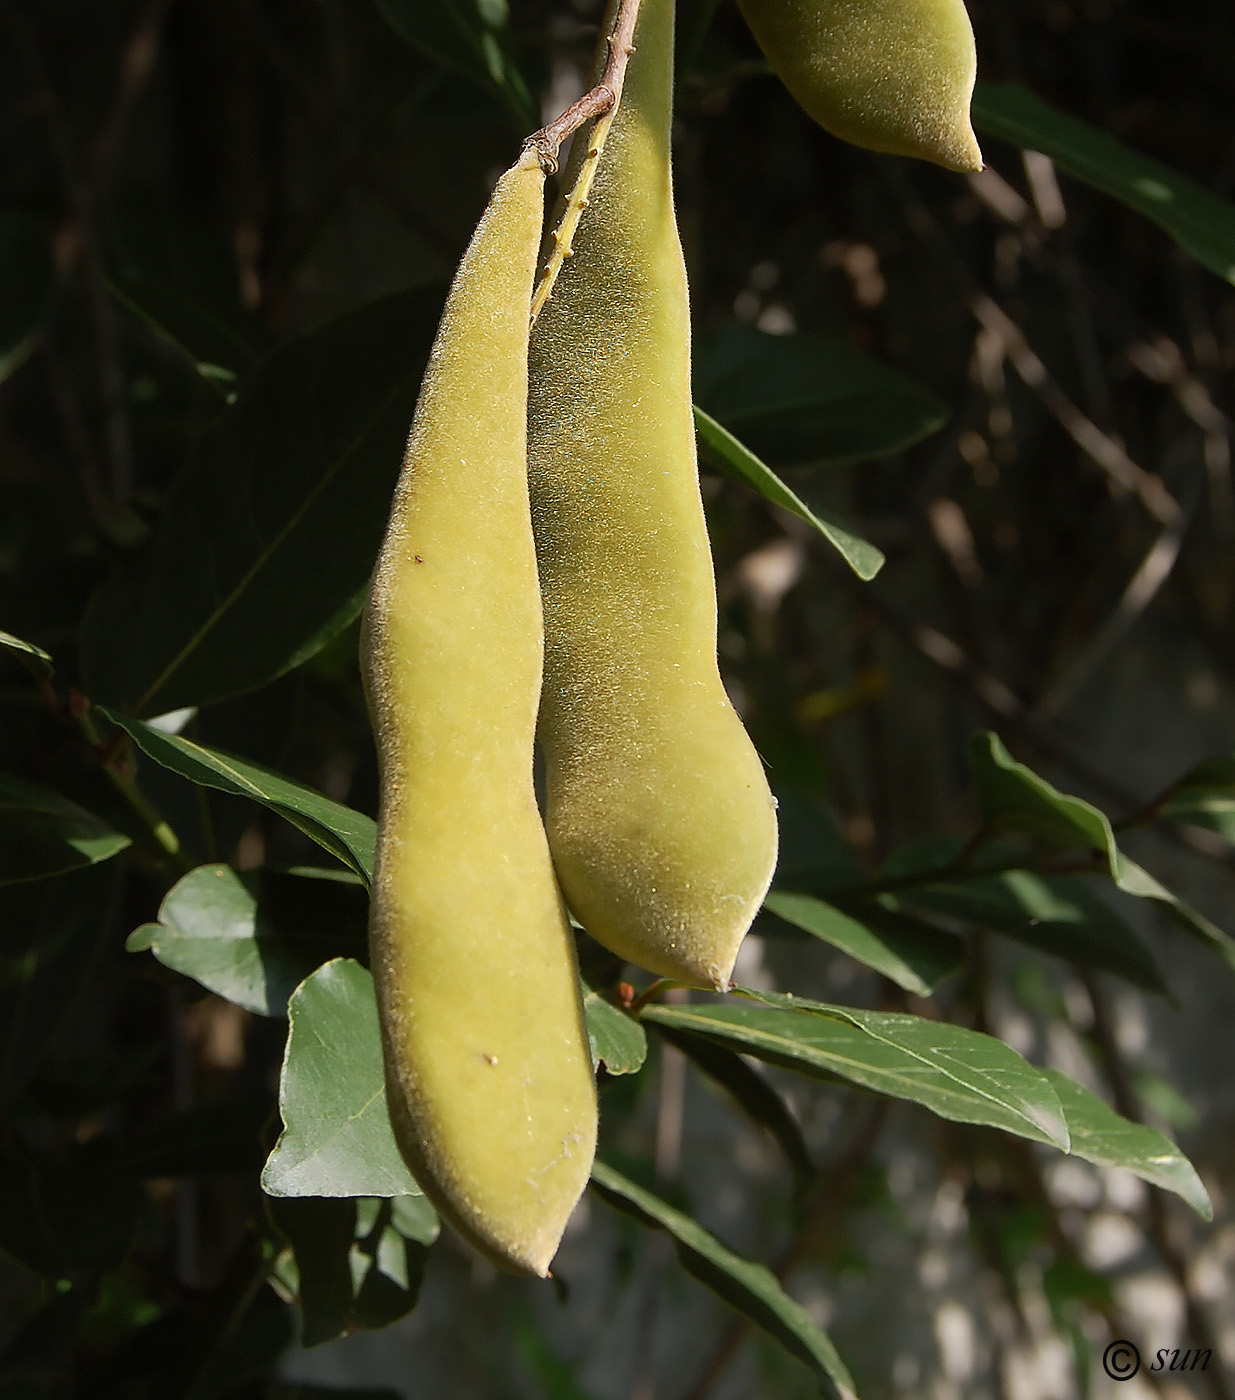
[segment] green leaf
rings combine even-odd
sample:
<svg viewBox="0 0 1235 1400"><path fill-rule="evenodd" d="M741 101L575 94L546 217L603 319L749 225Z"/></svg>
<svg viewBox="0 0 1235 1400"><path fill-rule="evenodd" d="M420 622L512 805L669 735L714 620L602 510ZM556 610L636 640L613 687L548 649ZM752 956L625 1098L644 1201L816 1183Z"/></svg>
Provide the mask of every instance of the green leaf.
<svg viewBox="0 0 1235 1400"><path fill-rule="evenodd" d="M377 827L372 819L260 765L199 744L100 706L100 712L130 735L144 753L167 768L197 784L251 799L279 814L336 857L369 884L372 875Z"/></svg>
<svg viewBox="0 0 1235 1400"><path fill-rule="evenodd" d="M39 679L50 680L54 674L54 666L52 656L42 649L4 631L0 631L0 647L17 655L21 661L29 667Z"/></svg>
<svg viewBox="0 0 1235 1400"><path fill-rule="evenodd" d="M270 1198L267 1203L271 1219L293 1248L296 1293L302 1316L302 1344L310 1348L359 1329L381 1329L411 1312L417 1302L427 1254L425 1244L402 1234L392 1213L392 1201L375 1199Z"/></svg>
<svg viewBox="0 0 1235 1400"><path fill-rule="evenodd" d="M339 954L365 955L366 904L362 889L336 881L267 871L241 874L223 864L201 866L179 880L162 901L157 924L142 925L125 944L132 951L150 950L165 965L197 981L224 998L261 1015L285 1016L288 999L298 984L324 962Z"/></svg>
<svg viewBox="0 0 1235 1400"><path fill-rule="evenodd" d="M110 859L131 844L130 838L118 832L86 810L57 793L0 772L0 885L39 879L72 871Z"/></svg>
<svg viewBox="0 0 1235 1400"><path fill-rule="evenodd" d="M977 128L1019 146L1041 151L1069 174L1110 195L1159 225L1192 257L1224 279L1235 284L1235 207L1164 164L1133 152L1107 134L1081 120L1058 111L1024 87L1009 83L978 83L971 112Z"/></svg>
<svg viewBox="0 0 1235 1400"><path fill-rule="evenodd" d="M1151 1183L1178 1195L1206 1220L1212 1220L1213 1210L1206 1190L1191 1163L1163 1133L1124 1118L1091 1091L1057 1071L1048 1069L1045 1073L1056 1091L1070 1129L1072 1153L1096 1164L1124 1168Z"/></svg>
<svg viewBox="0 0 1235 1400"><path fill-rule="evenodd" d="M1082 967L1111 972L1148 991L1165 996L1168 990L1155 960L1133 928L1081 877L1043 876L1027 870L1009 870L915 888L898 896L898 902L931 913L960 920L1014 939L1023 944Z"/></svg>
<svg viewBox="0 0 1235 1400"><path fill-rule="evenodd" d="M260 356L247 332L228 311L181 287L156 277L132 276L107 288L113 297L197 372L223 398L242 376L253 369Z"/></svg>
<svg viewBox="0 0 1235 1400"><path fill-rule="evenodd" d="M814 1168L801 1129L782 1098L764 1076L749 1065L736 1053L713 1042L694 1035L683 1035L664 1025L657 1025L657 1031L691 1060L699 1070L720 1085L756 1125L768 1131L781 1149L794 1173L799 1189L804 1189L814 1177Z"/></svg>
<svg viewBox="0 0 1235 1400"><path fill-rule="evenodd" d="M1235 845L1235 755L1226 755L1205 760L1192 768L1173 788L1161 808L1161 815L1167 820L1197 826L1216 833Z"/></svg>
<svg viewBox="0 0 1235 1400"><path fill-rule="evenodd" d="M50 227L44 219L21 213L11 212L0 215L0 385L13 375L34 349L42 326L50 310L55 289Z"/></svg>
<svg viewBox="0 0 1235 1400"><path fill-rule="evenodd" d="M535 109L527 85L513 61L506 33L508 13L507 0L377 0L377 7L392 29L406 42L443 65L457 71L503 99L522 130L527 131L538 125Z"/></svg>
<svg viewBox="0 0 1235 1400"><path fill-rule="evenodd" d="M632 1182L598 1159L592 1169L592 1186L607 1203L650 1228L664 1230L672 1239L682 1266L737 1311L754 1323L810 1368L825 1394L836 1400L857 1400L852 1379L827 1334L813 1322L806 1310L786 1293L771 1271L734 1253L689 1217Z"/></svg>
<svg viewBox="0 0 1235 1400"><path fill-rule="evenodd" d="M734 479L752 487L768 501L792 512L812 526L834 546L857 575L864 580L872 579L884 565L885 557L877 547L855 534L834 517L812 509L743 444L724 427L696 405L694 411L695 424L703 456Z"/></svg>
<svg viewBox="0 0 1235 1400"><path fill-rule="evenodd" d="M810 334L772 335L735 323L715 335L701 338L695 352L694 393L700 406L746 443L757 456L774 467L824 462L839 464L886 456L898 452L936 431L948 418L948 407L920 382L841 342Z"/></svg>
<svg viewBox="0 0 1235 1400"><path fill-rule="evenodd" d="M854 906L852 915L810 895L774 889L766 898L764 908L785 921L846 952L856 960L886 976L902 988L922 997L931 995L937 986L964 963L965 949L960 939L925 922L872 905Z"/></svg>
<svg viewBox="0 0 1235 1400"><path fill-rule="evenodd" d="M189 463L175 479L135 599L106 607L104 594L87 615L82 636L88 691L93 697L145 716L215 701L259 687L310 658L357 616L381 540L419 383L442 303L437 287L383 298L278 349L245 380L234 406L199 440Z"/></svg>
<svg viewBox="0 0 1235 1400"><path fill-rule="evenodd" d="M262 1174L262 1187L270 1196L422 1196L396 1145L388 1116L376 1003L370 972L352 960L336 959L319 968L294 992L289 1005L290 1028L280 1082L279 1105L284 1128Z"/></svg>
<svg viewBox="0 0 1235 1400"><path fill-rule="evenodd" d="M646 1034L637 1020L606 1000L594 990L584 985L582 989L586 1026L594 1070L602 1063L610 1075L622 1075L637 1072L643 1065L647 1053Z"/></svg>
<svg viewBox="0 0 1235 1400"><path fill-rule="evenodd" d="M1118 849L1108 817L1086 801L1063 794L1011 757L997 735L980 731L970 743L969 758L985 823L1001 831L1023 833L1054 849L1081 849L1104 857L1114 884L1126 893L1162 903L1178 925L1216 950L1231 968L1235 970L1235 940L1189 906Z"/></svg>
<svg viewBox="0 0 1235 1400"><path fill-rule="evenodd" d="M1068 1129L1052 1087L1042 1074L1002 1041L970 1030L913 1016L832 1006L787 995L742 989L749 1001L683 1006L649 1005L642 1010L643 1019L712 1039L738 1051L816 1077L845 1079L877 1093L918 1102L944 1118L987 1125L1068 1150Z"/></svg>

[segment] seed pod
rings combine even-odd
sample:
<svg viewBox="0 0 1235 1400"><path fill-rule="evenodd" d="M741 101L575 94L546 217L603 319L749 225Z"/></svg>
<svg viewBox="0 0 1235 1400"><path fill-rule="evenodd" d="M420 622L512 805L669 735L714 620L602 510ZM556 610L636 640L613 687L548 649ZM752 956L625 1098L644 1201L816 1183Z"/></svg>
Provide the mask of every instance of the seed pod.
<svg viewBox="0 0 1235 1400"><path fill-rule="evenodd" d="M673 0L643 0L623 95L569 259L532 331L529 454L533 517L545 608L546 658L540 729L546 774L546 823L557 873L571 909L598 941L642 967L697 985L726 988L738 947L769 884L777 850L774 806L761 763L722 687L716 663L716 597L698 482L690 391L689 308L684 264L673 213L669 156L673 35Z"/></svg>
<svg viewBox="0 0 1235 1400"><path fill-rule="evenodd" d="M739 0L739 5L764 54L796 100L812 118L835 136L873 150L922 158L959 171L981 170L983 162L970 122L969 108L976 74L976 53L972 29L963 0Z"/></svg>
<svg viewBox="0 0 1235 1400"><path fill-rule="evenodd" d="M455 277L425 376L388 528L372 581L364 622L362 661L380 761L381 799L369 938L384 1044L388 1101L399 1147L431 1200L472 1244L503 1266L543 1277L589 1173L596 1141L596 1099L571 932L557 886L533 789L532 757L543 649L543 632L526 483L526 398L529 307L543 212L543 174L534 155L527 153L501 180Z"/></svg>

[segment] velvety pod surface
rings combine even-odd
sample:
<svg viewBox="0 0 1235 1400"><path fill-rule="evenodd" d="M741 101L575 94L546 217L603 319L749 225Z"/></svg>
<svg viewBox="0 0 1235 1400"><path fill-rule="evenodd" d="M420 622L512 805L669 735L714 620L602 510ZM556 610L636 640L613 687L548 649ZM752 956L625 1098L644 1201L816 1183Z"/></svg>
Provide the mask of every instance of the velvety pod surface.
<svg viewBox="0 0 1235 1400"><path fill-rule="evenodd" d="M526 155L501 181L455 278L423 385L388 531L370 589L362 653L381 766L381 803L370 933L386 1060L388 1096L398 1143L428 1195L463 1235L504 1266L543 1275L587 1178L596 1144L596 1102L571 935L533 792L532 757L544 638L526 485L526 394L529 303L542 221L543 175L534 157Z"/></svg>
<svg viewBox="0 0 1235 1400"><path fill-rule="evenodd" d="M849 142L879 151L918 157L961 171L980 170L983 161L970 122L970 104L976 73L976 53L971 25L962 0L739 0L740 8L769 61L800 105L824 128Z"/></svg>
<svg viewBox="0 0 1235 1400"><path fill-rule="evenodd" d="M689 307L684 265L673 213L669 156L673 29L672 0L644 0L623 95L569 259L532 332L530 389L530 480L545 612L546 652L540 731L546 765L546 818L555 865L569 905L591 934L617 953L653 971L703 986L726 987L739 944L770 882L777 847L774 809L762 765L725 694L717 671L715 587L697 477L689 375Z"/></svg>

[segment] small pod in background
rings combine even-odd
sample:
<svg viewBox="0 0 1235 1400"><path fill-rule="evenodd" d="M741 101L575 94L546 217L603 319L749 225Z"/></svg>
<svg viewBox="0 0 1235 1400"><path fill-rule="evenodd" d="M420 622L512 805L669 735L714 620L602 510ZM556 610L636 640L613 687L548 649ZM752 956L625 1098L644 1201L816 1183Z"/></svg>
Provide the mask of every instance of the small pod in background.
<svg viewBox="0 0 1235 1400"><path fill-rule="evenodd" d="M970 121L970 105L976 74L976 52L972 29L963 0L739 0L740 8L769 62L801 107L827 131L854 144L877 151L921 158L961 172L981 170L983 161Z"/></svg>
<svg viewBox="0 0 1235 1400"><path fill-rule="evenodd" d="M362 666L379 755L381 791L370 935L392 1121L400 1148L427 1195L464 1237L498 1264L543 1277L589 1174L596 1143L597 1105L572 935L552 866L533 787L533 749L543 653L543 629L526 479L527 354L530 300L542 225L544 175L534 154L527 152L499 182L452 285L424 380L387 532L372 580L362 632Z"/></svg>
<svg viewBox="0 0 1235 1400"><path fill-rule="evenodd" d="M673 61L673 0L643 0L624 88L570 256L533 328L529 396L529 469L546 628L546 664L539 733L545 761L547 830L558 877L572 911L595 939L637 965L696 986L727 989L737 951L770 883L778 846L774 806L762 764L723 688L716 664L716 586L698 481L690 386L690 318L685 268L673 210L669 146Z"/></svg>

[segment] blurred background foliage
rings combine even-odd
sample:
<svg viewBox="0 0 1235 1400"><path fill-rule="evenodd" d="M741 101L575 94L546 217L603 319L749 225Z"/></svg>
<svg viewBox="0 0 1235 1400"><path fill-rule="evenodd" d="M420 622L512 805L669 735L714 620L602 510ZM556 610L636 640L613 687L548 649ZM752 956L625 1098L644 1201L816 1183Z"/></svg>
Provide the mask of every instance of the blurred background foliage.
<svg viewBox="0 0 1235 1400"><path fill-rule="evenodd" d="M364 897L354 878L321 878L313 836L362 873L364 833L330 804L373 814L377 777L355 660L355 621L445 285L495 181L529 131L583 91L599 17L589 0L285 0L0 0L0 627L0 1007L0 1394L25 1397L682 1397L812 1394L809 1375L669 1266L668 1242L590 1205L566 1240L557 1291L493 1277L396 1193L263 1201L256 1174L275 1140L287 997L327 958L364 956ZM1232 927L1232 765L1168 788L1196 763L1235 752L1235 493L1229 456L1235 301L1230 207L1202 199L1177 237L1098 188L1119 164L1099 142L1088 180L1019 146L1006 88L978 95L987 171L970 179L845 147L813 126L770 74L732 5L682 0L675 182L695 315L697 400L797 493L798 514L771 504L704 431L704 490L719 579L721 665L782 798L784 889L806 895L944 862L991 812L965 759L975 729L995 730L1018 760L1130 828L1127 849L1219 927ZM1123 1394L1233 1394L1230 969L1141 903L1053 887L1055 906L1028 892L925 890L899 911L964 937L964 969L947 980L877 973L769 913L761 917L738 972L749 984L955 1021L1088 1081L1125 1114L1178 1134L1213 1196L1219 1222L1204 1228L1130 1178L1039 1155L1022 1142L774 1072L752 1085L665 1024L640 1075L641 1049L610 1045L603 1100L609 1158L764 1263L838 1341L864 1396L1085 1396L1109 1339L1213 1352L1187 1377L1138 1377ZM973 0L982 79L1016 84L1223 199L1235 180L1232 29L1226 0ZM250 791L266 781L130 742L92 703L145 719L185 709L171 728L325 796ZM261 946L259 962L237 973L227 950L178 954L207 904L222 935ZM175 883L205 865L226 883L226 910ZM804 514L856 534L860 579ZM585 968L611 997L620 971L585 946ZM1152 211L1157 177L1132 171L1123 192ZM727 1078L754 1127L714 1091Z"/></svg>

